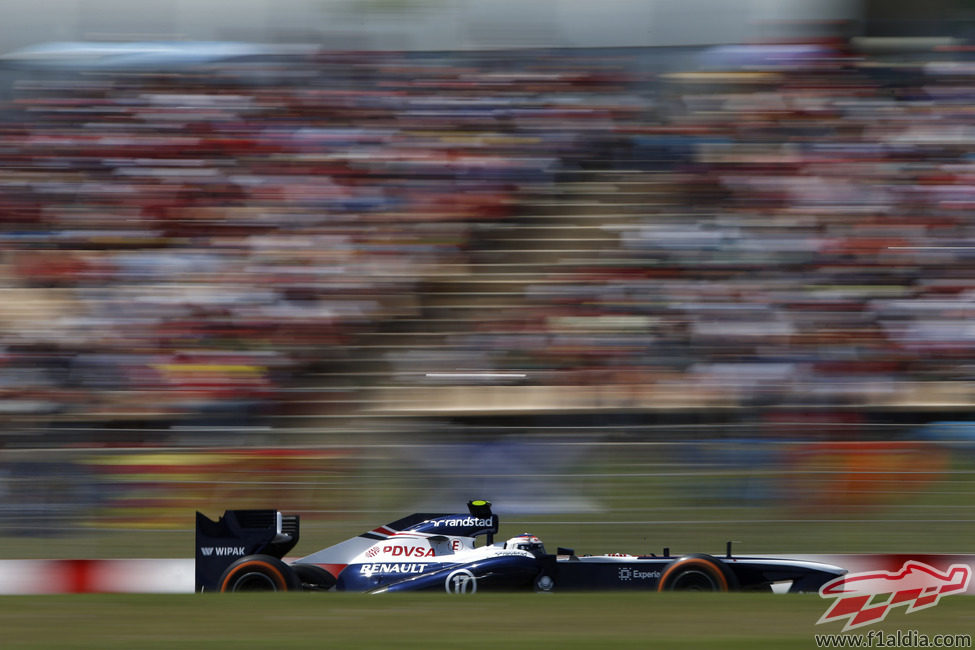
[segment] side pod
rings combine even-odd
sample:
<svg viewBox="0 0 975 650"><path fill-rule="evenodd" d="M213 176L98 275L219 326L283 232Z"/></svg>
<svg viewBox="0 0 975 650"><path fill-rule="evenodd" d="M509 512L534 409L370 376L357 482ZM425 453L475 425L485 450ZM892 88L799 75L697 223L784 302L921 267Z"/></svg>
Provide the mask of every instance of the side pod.
<svg viewBox="0 0 975 650"><path fill-rule="evenodd" d="M297 544L299 537L299 515L284 516L277 510L227 510L216 522L199 512L196 515L195 587L197 592L219 590L219 579L228 566L240 557L255 554L270 555L280 559Z"/></svg>

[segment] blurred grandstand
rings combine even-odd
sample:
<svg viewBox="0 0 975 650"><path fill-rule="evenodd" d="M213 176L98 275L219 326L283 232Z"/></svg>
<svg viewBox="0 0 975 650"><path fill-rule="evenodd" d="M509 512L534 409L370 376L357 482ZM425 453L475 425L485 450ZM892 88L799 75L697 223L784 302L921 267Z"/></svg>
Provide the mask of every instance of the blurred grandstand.
<svg viewBox="0 0 975 650"><path fill-rule="evenodd" d="M125 58L89 71L20 80L2 131L2 401L8 427L137 421L156 427L189 421L252 425L266 418L404 413L434 415L590 412L753 412L768 408L968 409L972 400L971 332L973 237L970 226L968 91L973 66L953 52L891 63L838 47L731 47L684 55L696 70L653 70L647 51L616 51L432 55L391 53L258 55L173 69L170 59L134 69Z"/></svg>
<svg viewBox="0 0 975 650"><path fill-rule="evenodd" d="M851 511L909 502L953 468L963 478L933 504L955 519L971 489L969 419L973 395L975 248L971 105L975 63L962 41L947 39L893 53L863 39L784 45L674 49L555 49L458 52L340 52L308 48L199 50L191 57L157 46L88 49L86 66L59 67L56 48L26 50L6 58L11 83L0 129L0 439L5 454L11 521L34 509L31 478L62 477L41 499L103 527L179 527L185 509L234 500L340 516L356 483L411 465L417 492L437 483L445 502L471 490L501 490L513 511L588 512L598 491L622 513L645 488L661 490L651 509L699 508L704 521L728 515L728 505ZM352 506L375 508L394 491L392 479ZM577 470L609 477L596 489L571 479ZM948 443L937 436L939 419L958 422ZM150 454L103 452L104 447L142 448ZM691 472L679 489L662 475ZM628 486L633 463L645 482ZM452 469L469 459L481 473ZM281 448L317 449L295 458ZM608 444L638 445L611 453Z"/></svg>

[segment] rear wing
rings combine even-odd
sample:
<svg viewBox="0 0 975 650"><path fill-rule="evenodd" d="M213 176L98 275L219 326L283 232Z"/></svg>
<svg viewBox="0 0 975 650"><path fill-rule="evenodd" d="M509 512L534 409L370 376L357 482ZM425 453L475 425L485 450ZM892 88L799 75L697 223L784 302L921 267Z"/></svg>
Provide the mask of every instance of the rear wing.
<svg viewBox="0 0 975 650"><path fill-rule="evenodd" d="M196 513L195 587L197 592L217 590L222 574L231 563L244 555L261 554L270 555L280 559L296 545L299 539L300 525L299 515L283 515L277 510L227 510L216 522L199 512Z"/></svg>

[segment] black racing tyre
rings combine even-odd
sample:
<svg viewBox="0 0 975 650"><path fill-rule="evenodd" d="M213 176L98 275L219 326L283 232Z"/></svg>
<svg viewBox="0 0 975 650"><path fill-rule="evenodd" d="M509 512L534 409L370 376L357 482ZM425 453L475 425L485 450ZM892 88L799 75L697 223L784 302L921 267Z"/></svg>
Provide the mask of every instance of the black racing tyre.
<svg viewBox="0 0 975 650"><path fill-rule="evenodd" d="M701 591L724 592L738 589L738 583L733 573L721 562L712 556L701 554L694 554L681 557L665 567L658 582L657 591Z"/></svg>
<svg viewBox="0 0 975 650"><path fill-rule="evenodd" d="M292 591L300 589L300 584L294 571L281 560L272 556L259 554L241 557L228 566L219 580L219 591L224 592L267 591Z"/></svg>
<svg viewBox="0 0 975 650"><path fill-rule="evenodd" d="M291 566L300 584L301 590L314 591L326 591L332 588L336 583L336 578L329 572L318 565L297 563Z"/></svg>

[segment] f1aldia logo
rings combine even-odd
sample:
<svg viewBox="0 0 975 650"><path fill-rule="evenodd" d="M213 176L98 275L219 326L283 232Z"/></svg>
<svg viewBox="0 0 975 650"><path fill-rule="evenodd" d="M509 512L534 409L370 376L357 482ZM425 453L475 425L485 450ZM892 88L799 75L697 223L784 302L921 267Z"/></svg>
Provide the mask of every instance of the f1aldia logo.
<svg viewBox="0 0 975 650"><path fill-rule="evenodd" d="M846 619L844 631L883 621L892 608L903 605L907 607L905 613L911 613L937 605L942 596L966 592L972 575L972 567L964 564L953 564L944 572L927 564L914 560L908 560L897 572L877 571L848 574L834 579L822 586L819 593L822 598L837 598L817 622L819 624Z"/></svg>

